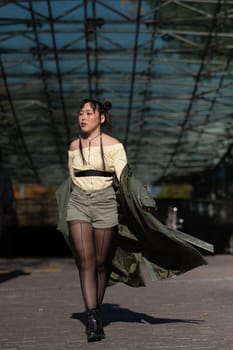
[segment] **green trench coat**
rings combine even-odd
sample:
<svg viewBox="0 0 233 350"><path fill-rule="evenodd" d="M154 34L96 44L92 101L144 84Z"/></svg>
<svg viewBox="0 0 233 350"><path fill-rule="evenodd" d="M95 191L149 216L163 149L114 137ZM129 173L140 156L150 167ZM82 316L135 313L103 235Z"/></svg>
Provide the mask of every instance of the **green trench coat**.
<svg viewBox="0 0 233 350"><path fill-rule="evenodd" d="M152 280L163 279L178 275L199 266L207 263L199 251L195 246L213 253L213 245L177 230L171 229L160 222L153 214L156 208L156 203L145 188L134 176L129 165L126 165L122 172L121 177L119 182L114 178L114 187L117 195L119 219L119 224L115 247L109 269L109 285L119 282L124 283L133 287L145 286L145 280L142 273L141 264L144 262L150 273ZM71 178L67 178L57 190L55 194L58 206L59 219L57 229L60 230L74 255L74 252L69 233L68 225L66 221L66 211L67 205L72 189L72 183ZM147 210L150 208L151 212Z"/></svg>

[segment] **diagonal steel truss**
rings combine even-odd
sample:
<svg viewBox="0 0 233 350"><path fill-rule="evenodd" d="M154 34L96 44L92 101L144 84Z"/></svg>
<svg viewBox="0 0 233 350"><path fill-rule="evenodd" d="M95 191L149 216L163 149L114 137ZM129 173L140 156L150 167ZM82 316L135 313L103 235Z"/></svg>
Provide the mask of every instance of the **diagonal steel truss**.
<svg viewBox="0 0 233 350"><path fill-rule="evenodd" d="M110 100L113 104L112 117L115 135L125 144L129 160L136 174L145 184L203 172L232 157L233 91L233 1L216 0L202 1L108 0L89 1L85 0L70 1L60 0L29 1L0 1L0 68L1 72L0 93L0 147L3 152L4 160L16 183L41 183L47 185L57 185L67 176L67 149L70 141L78 135L77 114L79 102L82 98L93 97L103 100Z"/></svg>

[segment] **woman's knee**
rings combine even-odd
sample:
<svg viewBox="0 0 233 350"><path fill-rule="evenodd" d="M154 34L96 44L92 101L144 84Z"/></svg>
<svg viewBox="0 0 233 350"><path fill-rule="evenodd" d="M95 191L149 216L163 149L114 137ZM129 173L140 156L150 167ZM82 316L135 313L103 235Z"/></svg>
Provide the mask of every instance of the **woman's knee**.
<svg viewBox="0 0 233 350"><path fill-rule="evenodd" d="M88 256L84 255L85 256L79 256L79 260L78 258L80 268L83 269L95 269L96 267L96 261L94 256L93 258L93 255Z"/></svg>
<svg viewBox="0 0 233 350"><path fill-rule="evenodd" d="M102 259L98 259L97 257L96 264L96 268L98 273L105 272L106 270L106 261Z"/></svg>

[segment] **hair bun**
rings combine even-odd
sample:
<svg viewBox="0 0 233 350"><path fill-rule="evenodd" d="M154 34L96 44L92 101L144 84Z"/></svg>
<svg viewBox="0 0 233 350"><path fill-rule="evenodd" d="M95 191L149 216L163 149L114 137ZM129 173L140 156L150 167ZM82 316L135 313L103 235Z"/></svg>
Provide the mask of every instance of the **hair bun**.
<svg viewBox="0 0 233 350"><path fill-rule="evenodd" d="M112 103L108 101L105 101L103 104L103 106L104 110L108 111L109 110L112 108Z"/></svg>

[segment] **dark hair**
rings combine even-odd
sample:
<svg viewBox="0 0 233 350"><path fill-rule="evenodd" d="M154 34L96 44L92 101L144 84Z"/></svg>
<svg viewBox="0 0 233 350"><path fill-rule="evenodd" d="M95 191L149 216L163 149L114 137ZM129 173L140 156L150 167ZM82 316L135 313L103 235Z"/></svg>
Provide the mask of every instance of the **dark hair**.
<svg viewBox="0 0 233 350"><path fill-rule="evenodd" d="M83 108L86 103L90 103L91 107L95 112L97 108L98 112L99 110L99 115L100 117L103 113L105 117L105 121L102 124L102 126L106 126L109 131L113 128L112 127L111 120L108 112L112 107L112 106L111 102L107 101L106 100L103 104L99 101L92 99L84 99L83 101L82 99L80 106L80 110ZM101 156L103 164L103 170L107 169L106 168L104 157L104 154L102 141L102 137L100 137L100 146ZM86 161L83 154L81 139L81 137L80 135L79 142L79 147L82 159L84 164L86 163Z"/></svg>
<svg viewBox="0 0 233 350"><path fill-rule="evenodd" d="M80 106L80 111L86 103L90 103L90 104L94 111L97 109L98 110L100 115L104 114L105 118L105 120L102 126L106 126L109 132L112 128L112 125L109 113L108 111L112 108L112 105L110 101L106 101L103 103L100 102L100 101L92 99L84 99L83 101L82 99Z"/></svg>

